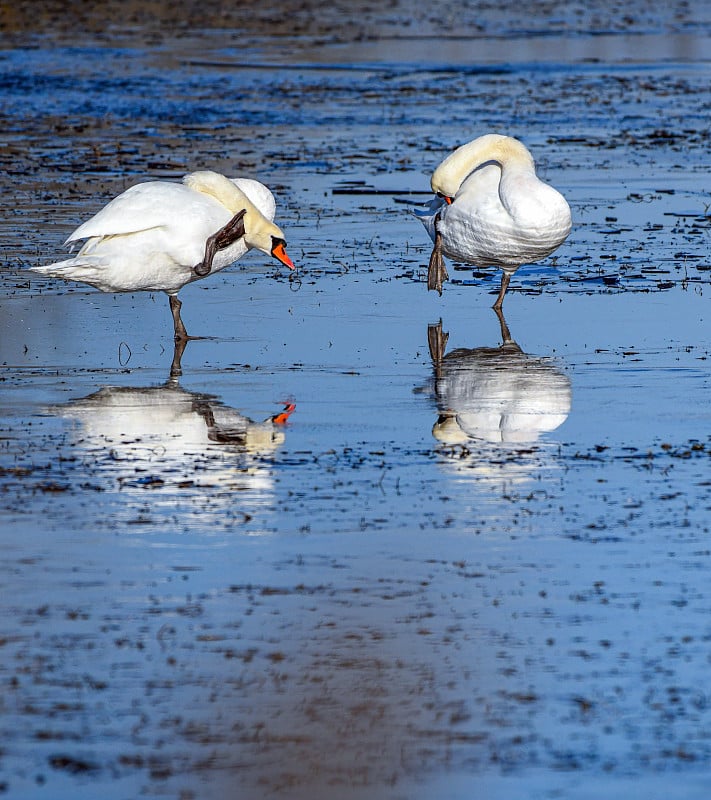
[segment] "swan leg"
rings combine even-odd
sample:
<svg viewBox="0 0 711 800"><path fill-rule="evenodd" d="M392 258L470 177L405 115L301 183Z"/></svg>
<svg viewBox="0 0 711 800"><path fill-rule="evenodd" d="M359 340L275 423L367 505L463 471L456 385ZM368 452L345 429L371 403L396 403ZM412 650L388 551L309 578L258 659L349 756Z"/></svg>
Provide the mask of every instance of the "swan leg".
<svg viewBox="0 0 711 800"><path fill-rule="evenodd" d="M174 324L174 339L176 343L185 342L190 338L184 325L181 318L180 312L182 304L176 295L169 295L169 302Z"/></svg>
<svg viewBox="0 0 711 800"><path fill-rule="evenodd" d="M510 274L504 271L502 274L501 283L499 294L496 301L492 307L496 310L501 310L502 308L504 297L508 288L510 281Z"/></svg>
<svg viewBox="0 0 711 800"><path fill-rule="evenodd" d="M449 334L442 330L442 322L441 320L436 324L429 324L427 333L429 350L432 362L435 367L439 367L444 356Z"/></svg>
<svg viewBox="0 0 711 800"><path fill-rule="evenodd" d="M245 235L244 218L247 210L243 209L236 214L228 223L207 239L205 247L205 252L203 260L194 266L193 270L198 277L203 277L209 274L211 270L214 257L218 251L224 249Z"/></svg>
<svg viewBox="0 0 711 800"><path fill-rule="evenodd" d="M448 274L444 262L442 251L442 237L440 233L437 229L437 224L439 220L439 213L435 219L435 235L434 246L430 257L428 271L428 290L437 290L441 297L442 291L442 285L445 280L448 280Z"/></svg>

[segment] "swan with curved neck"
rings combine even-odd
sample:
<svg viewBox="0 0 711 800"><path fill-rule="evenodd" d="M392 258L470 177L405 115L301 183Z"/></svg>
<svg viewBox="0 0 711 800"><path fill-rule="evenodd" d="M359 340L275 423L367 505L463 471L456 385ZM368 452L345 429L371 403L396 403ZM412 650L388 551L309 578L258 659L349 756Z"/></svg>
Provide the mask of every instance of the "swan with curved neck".
<svg viewBox="0 0 711 800"><path fill-rule="evenodd" d="M183 180L184 185L207 196L213 197L236 216L242 215L240 232L248 249L255 248L267 254L275 257L290 268L294 268L285 251L285 241L283 231L272 222L275 205L271 193L267 191L271 204L263 192L259 193L271 214L271 218L267 218L250 200L238 183L212 171L201 171L188 174ZM204 259L202 265L197 265L194 269L198 276L202 277L211 271L212 263ZM259 192L257 187L254 192Z"/></svg>
<svg viewBox="0 0 711 800"><path fill-rule="evenodd" d="M31 269L42 274L86 283L106 292L162 291L168 294L173 320L175 341L184 341L190 339L181 318L178 292L186 284L229 266L253 248L275 258L290 269L295 268L286 252L286 244L282 230L274 224L275 200L267 187L253 179L230 179L212 171L200 171L186 175L181 183L157 181L135 184L110 202L93 217L78 227L64 243L84 242L76 257Z"/></svg>
<svg viewBox="0 0 711 800"><path fill-rule="evenodd" d="M569 234L571 226L570 208L562 195L537 177L533 157L523 144L514 138L497 134L487 134L459 147L435 169L430 184L437 196L424 211L417 213L434 243L428 271L428 288L442 292L442 282L448 278L442 255L464 263L497 267L503 270L500 289L494 308L500 309L512 275L521 265L538 261L556 250Z"/></svg>

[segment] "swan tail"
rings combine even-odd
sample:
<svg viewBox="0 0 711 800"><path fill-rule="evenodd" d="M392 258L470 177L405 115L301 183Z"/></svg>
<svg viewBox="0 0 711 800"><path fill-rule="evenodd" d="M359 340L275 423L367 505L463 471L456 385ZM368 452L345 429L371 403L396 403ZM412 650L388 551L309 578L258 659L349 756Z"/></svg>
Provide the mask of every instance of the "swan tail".
<svg viewBox="0 0 711 800"><path fill-rule="evenodd" d="M100 264L90 259L83 259L78 257L42 266L30 267L29 270L45 276L88 283L93 284L100 275Z"/></svg>

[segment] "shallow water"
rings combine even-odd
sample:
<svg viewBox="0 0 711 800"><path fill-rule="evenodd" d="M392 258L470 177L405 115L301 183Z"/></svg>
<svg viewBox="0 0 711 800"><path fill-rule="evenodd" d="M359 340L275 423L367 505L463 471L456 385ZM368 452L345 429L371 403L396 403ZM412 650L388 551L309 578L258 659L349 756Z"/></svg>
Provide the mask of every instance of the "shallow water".
<svg viewBox="0 0 711 800"><path fill-rule="evenodd" d="M461 20L431 19L425 10L397 2L388 12L338 7L320 17L283 4L296 36L291 39L264 11L240 22L229 16L171 34L148 20L112 18L112 26L25 27L23 3L2 49L0 171L11 205L0 224L4 256L0 271L0 535L5 556L0 569L0 788L12 798L258 797L497 798L705 798L711 775L709 536L709 240L708 139L710 95L706 3L656 11L641 0L620 17L613 5L549 16L463 7ZM25 268L57 259L72 228L125 187L143 178L173 178L203 166L262 179L272 187L298 275L290 278L256 255L181 292L188 330L207 337L187 344L180 378L169 378L173 352L168 304L163 295L111 295L34 276ZM499 275L454 267L441 299L424 288L429 241L410 209L428 197L428 174L451 147L491 128L519 135L533 151L543 176L567 196L576 221L570 238L552 258L516 272L504 308L511 346L491 306ZM297 406L284 426L268 422L290 402ZM448 335L441 360L429 347L436 332Z"/></svg>

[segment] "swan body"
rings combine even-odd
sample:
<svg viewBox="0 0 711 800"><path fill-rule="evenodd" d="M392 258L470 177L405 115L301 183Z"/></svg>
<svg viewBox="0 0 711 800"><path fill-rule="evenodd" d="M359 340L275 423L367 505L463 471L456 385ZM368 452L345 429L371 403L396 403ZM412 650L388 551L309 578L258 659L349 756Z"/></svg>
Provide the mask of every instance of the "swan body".
<svg viewBox="0 0 711 800"><path fill-rule="evenodd" d="M523 264L535 262L554 252L568 236L571 228L571 212L565 197L537 177L533 158L522 143L511 137L488 133L458 148L441 163L432 175L431 186L437 195L424 211L416 212L434 243L428 278L428 288L442 291L442 283L447 277L441 255L469 264L497 267L503 270L501 290L494 307L500 309L511 275Z"/></svg>
<svg viewBox="0 0 711 800"><path fill-rule="evenodd" d="M106 292L163 291L169 295L174 320L176 340L189 338L180 318L180 305L176 295L184 285L230 265L254 248L273 256L290 268L294 268L285 250L284 233L274 224L275 202L269 188L253 179L230 179L209 170L187 174L181 183L158 181L136 184L111 201L93 217L81 225L68 238L64 244L83 243L77 255L69 259L30 269L41 274L86 283ZM220 234L206 270L199 269L208 259L207 243Z"/></svg>

